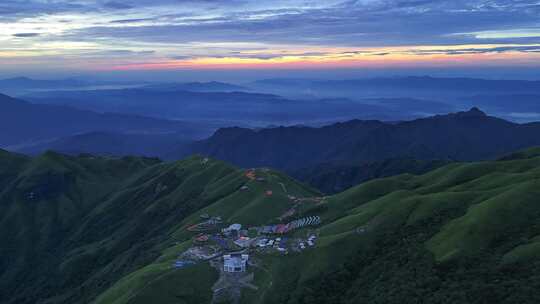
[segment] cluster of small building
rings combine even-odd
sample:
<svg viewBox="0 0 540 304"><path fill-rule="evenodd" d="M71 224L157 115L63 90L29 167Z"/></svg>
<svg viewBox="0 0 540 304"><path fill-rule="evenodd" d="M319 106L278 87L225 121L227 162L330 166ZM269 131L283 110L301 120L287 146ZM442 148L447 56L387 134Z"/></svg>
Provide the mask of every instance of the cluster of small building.
<svg viewBox="0 0 540 304"><path fill-rule="evenodd" d="M287 224L277 224L250 228L256 230L258 235L282 235L293 231L293 230L311 226L315 226L320 225L321 221L320 216L312 216L292 221ZM233 240L233 243L239 247L243 248L256 247L262 247L262 240L268 240L268 238L251 238L247 235L249 234L247 229L242 229L242 224L235 223L221 230L222 235L229 239ZM207 241L207 238L203 239Z"/></svg>
<svg viewBox="0 0 540 304"><path fill-rule="evenodd" d="M321 225L321 218L317 216L310 216L294 220L304 203L320 203L325 198L300 198L289 194L284 183L279 183L291 205L282 215L276 218L281 223L247 228L238 223L225 226L221 217L204 214L200 216L202 220L200 223L187 227L187 231L194 232L192 240L194 246L188 249L174 262L173 267L178 268L185 268L202 261L208 261L212 267L220 270L220 276L212 289L214 293L213 302L218 302L223 298L235 303L240 300L240 289L245 288L258 289L252 283L255 273L246 273L249 265L257 267L258 259L253 259L250 255L260 256L270 254L287 254L291 251L298 253L310 247L314 247L317 236L310 232L306 235L302 231L292 234L293 231L307 227ZM238 190L242 192L251 192L252 188L262 192L266 197L281 197L281 191L275 187L270 187L271 176L267 175L260 176L255 169L247 169L244 174L248 181L262 183L257 186L253 183L246 183L239 186ZM201 164L207 164L210 160L204 159ZM261 169L264 174L269 169ZM268 200L271 204L274 200Z"/></svg>
<svg viewBox="0 0 540 304"><path fill-rule="evenodd" d="M301 251L314 246L317 236L312 235L305 239L298 239L290 240L286 237L268 238L255 238L251 239L244 237L240 237L234 242L236 245L245 249L242 253L226 253L224 254L217 250L213 252L204 247L193 247L181 255L173 264L173 268L185 268L196 264L196 261L204 261L214 259L218 257L222 257L223 267L223 271L230 273L245 272L250 256L247 252L247 248L254 248L259 252L265 252L272 251L279 252L283 254L287 254L291 248L294 251ZM248 246L247 243L240 243L246 240L250 242Z"/></svg>
<svg viewBox="0 0 540 304"><path fill-rule="evenodd" d="M316 216L308 217L292 221L287 224L281 224L258 227L253 227L249 229L243 229L242 225L238 223L232 224L213 233L201 232L215 230L223 224L220 216L211 217L205 214L200 217L205 220L200 223L186 228L190 231L200 233L193 237L193 244L196 245L185 252L174 262L173 267L178 268L184 268L193 265L198 261L202 261L214 259L218 257L222 257L223 267L223 271L232 273L239 272L245 272L249 257L248 251L253 250L262 253L278 252L284 254L288 254L289 250L300 251L315 245L316 235L309 236L307 240L297 239L291 240L283 235L284 234L303 227L319 225L321 221L320 217ZM243 250L243 253L230 253L238 250ZM252 236L255 232L258 236ZM252 232L250 237L250 230L254 230Z"/></svg>
<svg viewBox="0 0 540 304"><path fill-rule="evenodd" d="M259 239L256 243L256 247L261 249L265 249L272 248L280 252L287 252L287 250L288 238L284 237L283 238L279 237L274 239L270 238L270 239L265 238Z"/></svg>
<svg viewBox="0 0 540 304"><path fill-rule="evenodd" d="M287 254L290 249L298 252L314 245L316 236L312 235L307 240L295 239L290 239L284 235L304 227L320 225L321 221L320 216L311 216L291 221L285 224L283 223L258 227L244 228L238 223L234 223L224 228L221 216L211 216L202 213L200 223L187 227L187 231L198 233L192 239L195 246L189 249L172 265L177 268L183 268L194 264L198 261L205 260L222 263L224 272L231 273L245 272L250 257L248 253L253 252L267 253L276 252ZM305 199L290 195L286 195L288 199L296 204L279 217L280 222L295 215L297 205L303 203ZM248 180L264 183L267 179L258 175L254 169L247 169L244 174ZM240 191L250 191L250 187L246 183L239 188ZM265 190L264 194L269 197L274 195L273 190ZM206 164L210 161L204 158L201 164ZM283 191L287 193L286 187L282 183Z"/></svg>

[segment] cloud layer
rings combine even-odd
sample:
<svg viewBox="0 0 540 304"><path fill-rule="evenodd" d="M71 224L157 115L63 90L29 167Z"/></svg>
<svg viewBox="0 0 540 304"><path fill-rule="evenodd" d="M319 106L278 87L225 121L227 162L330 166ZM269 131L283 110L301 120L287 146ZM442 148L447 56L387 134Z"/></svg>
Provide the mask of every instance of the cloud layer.
<svg viewBox="0 0 540 304"><path fill-rule="evenodd" d="M384 56L386 61L440 61L473 58L496 64L538 63L540 36L540 2L533 0L291 0L258 1L240 0L139 0L124 1L86 0L3 0L0 4L0 26L4 29L0 35L0 64L17 58L19 62L42 66L81 67L82 58L90 66L178 68L208 63L235 66L242 65L304 63L315 66L318 62L347 65L381 61Z"/></svg>

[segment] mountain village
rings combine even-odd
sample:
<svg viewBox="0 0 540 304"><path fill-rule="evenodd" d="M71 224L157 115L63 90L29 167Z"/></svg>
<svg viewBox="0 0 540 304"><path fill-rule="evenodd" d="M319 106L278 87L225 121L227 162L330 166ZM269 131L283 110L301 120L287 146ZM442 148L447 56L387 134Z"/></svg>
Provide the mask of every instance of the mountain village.
<svg viewBox="0 0 540 304"><path fill-rule="evenodd" d="M192 234L191 245L186 251L180 254L171 267L180 269L207 262L219 272L220 277L213 287L213 302L217 303L226 300L238 303L241 296L241 289L246 288L257 290L257 286L253 285L254 275L252 268L258 268L257 258L269 255L278 256L293 254L300 254L304 251L315 249L318 237L318 230L315 228L321 224L321 218L316 215L298 217L297 208L303 204L322 203L323 197L301 198L288 194L284 183L279 183L292 207L270 224L258 226L249 226L242 223L228 223L218 214L200 214L198 223L187 226L185 230ZM263 175L268 171L262 168L262 174L258 175L256 169L250 169L244 172L248 181L264 184L269 182ZM252 191L246 182L239 190L243 192ZM270 196L275 195L272 190L264 190L264 196ZM209 160L203 159L202 164L206 164Z"/></svg>

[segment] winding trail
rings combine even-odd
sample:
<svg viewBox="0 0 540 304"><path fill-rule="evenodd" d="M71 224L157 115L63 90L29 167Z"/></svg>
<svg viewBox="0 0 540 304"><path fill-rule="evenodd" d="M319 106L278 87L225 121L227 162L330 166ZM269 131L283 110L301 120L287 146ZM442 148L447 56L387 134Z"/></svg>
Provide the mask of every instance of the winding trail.
<svg viewBox="0 0 540 304"><path fill-rule="evenodd" d="M288 192L284 183L283 182L279 182L279 183L281 186L285 194L288 194Z"/></svg>

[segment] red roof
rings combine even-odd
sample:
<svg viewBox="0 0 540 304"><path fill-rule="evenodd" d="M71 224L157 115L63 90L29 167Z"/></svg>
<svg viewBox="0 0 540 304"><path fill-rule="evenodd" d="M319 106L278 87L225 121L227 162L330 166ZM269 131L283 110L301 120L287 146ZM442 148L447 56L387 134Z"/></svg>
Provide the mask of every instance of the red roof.
<svg viewBox="0 0 540 304"><path fill-rule="evenodd" d="M282 234L287 232L288 230L288 226L283 224L278 224L277 226L276 233Z"/></svg>
<svg viewBox="0 0 540 304"><path fill-rule="evenodd" d="M208 235L203 235L196 237L196 239L195 240L199 242L204 242L208 241L209 237Z"/></svg>

